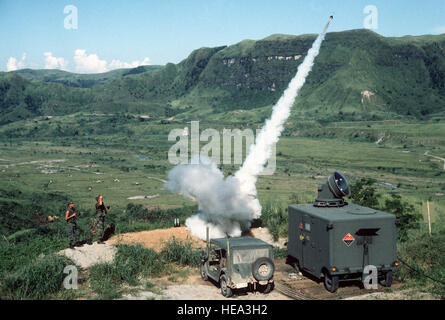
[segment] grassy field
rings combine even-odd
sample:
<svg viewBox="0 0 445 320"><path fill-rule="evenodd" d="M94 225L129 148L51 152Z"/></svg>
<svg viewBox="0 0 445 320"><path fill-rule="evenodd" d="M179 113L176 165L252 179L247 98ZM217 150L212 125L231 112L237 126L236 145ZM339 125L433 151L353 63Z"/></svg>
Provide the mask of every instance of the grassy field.
<svg viewBox="0 0 445 320"><path fill-rule="evenodd" d="M93 208L96 194L103 194L107 204L123 210L130 201L151 207L173 208L192 204L180 196L172 194L163 188L163 182L172 166L167 160L167 151L174 144L167 139L168 132L174 128L182 128L190 125L177 123L140 122L137 117L128 119L123 116L84 116L80 115L37 121L25 121L0 127L0 171L4 189L37 190L66 194L76 202L79 209L86 210ZM306 128L297 134L287 128L288 135L281 138L277 146L277 171L272 175L260 177L258 185L259 199L263 201L277 198L287 202L294 193L309 201L315 197L317 185L335 170L341 171L351 180L368 177L378 181L377 188L384 193L395 192L409 199L420 210L428 198L435 203L436 210L440 210L445 202L444 162L426 155L425 152L440 157L445 157L445 122L413 123L370 122L356 123L333 123L320 129L315 127L311 136L305 134ZM210 127L221 130L226 124L200 123L200 130ZM58 133L57 128L68 128L79 131L74 137L67 132ZM236 165L222 165L225 174L236 171ZM131 201L127 198L146 195L155 197ZM232 128L244 128L242 123L232 123ZM119 127L119 131L107 127L114 123ZM367 141L361 137L366 134L372 136ZM379 135L387 137L377 144ZM87 134L90 129L97 129L92 135ZM59 212L47 212L49 216ZM397 137L404 135L403 142Z"/></svg>
<svg viewBox="0 0 445 320"><path fill-rule="evenodd" d="M102 194L106 204L111 206L112 212L108 220L117 224L117 233L173 226L173 216L183 220L197 210L194 203L163 188L168 172L173 166L168 162L167 153L172 144L167 138L171 129L191 126L188 122L172 121L142 121L138 116L125 114L103 115L77 114L64 117L42 118L17 122L0 127L0 201L5 208L15 208L15 216L7 223L2 223L0 247L1 263L0 284L4 278L17 285L15 278L8 278L11 272L18 274L42 254L46 255L69 246L64 221L60 219L48 227L41 227L26 221L35 213L41 216L62 216L67 199L72 199L82 214L81 227L87 228L88 221L94 214L95 195ZM296 202L312 202L316 195L318 184L323 182L336 170L343 172L352 184L362 178L375 178L375 189L382 196L379 200L382 205L394 193L413 206L413 212L422 214L421 230L426 231L426 200L430 201L433 231L441 234L442 224L445 218L445 178L444 162L428 155L445 157L445 123L440 118L423 123L415 123L395 121L330 123L322 126L318 123L288 123L285 133L277 145L277 169L273 175L261 176L257 185L259 201L267 208L271 203L285 208L288 204ZM256 117L252 123L234 119L202 121L199 129L214 128L220 131L224 128L258 128L260 119ZM265 222L279 234L285 235L287 212L274 210L272 215L279 214L279 219L265 215ZM225 175L236 172L238 165L221 165ZM128 199L136 196L148 196L140 199ZM413 250L408 246L403 252ZM9 291L6 296L15 296Z"/></svg>

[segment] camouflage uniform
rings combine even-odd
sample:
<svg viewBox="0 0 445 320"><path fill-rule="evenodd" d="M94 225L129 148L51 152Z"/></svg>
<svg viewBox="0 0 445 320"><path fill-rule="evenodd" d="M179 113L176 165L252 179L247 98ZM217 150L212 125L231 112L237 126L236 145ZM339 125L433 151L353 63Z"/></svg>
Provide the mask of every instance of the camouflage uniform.
<svg viewBox="0 0 445 320"><path fill-rule="evenodd" d="M79 229L77 225L76 218L76 216L74 216L67 221L69 229L69 230L70 248L79 242ZM75 209L74 207L72 208L68 207L67 209L69 212L69 216L70 216L75 213Z"/></svg>
<svg viewBox="0 0 445 320"><path fill-rule="evenodd" d="M101 204L103 205L96 204L96 228L95 233L99 236L99 240L101 240L103 239L104 231L104 222L106 210L104 203Z"/></svg>

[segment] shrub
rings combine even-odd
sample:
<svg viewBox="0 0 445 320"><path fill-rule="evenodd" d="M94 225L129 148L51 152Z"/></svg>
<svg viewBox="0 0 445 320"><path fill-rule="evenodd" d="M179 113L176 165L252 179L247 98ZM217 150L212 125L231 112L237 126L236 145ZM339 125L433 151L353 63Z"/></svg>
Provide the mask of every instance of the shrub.
<svg viewBox="0 0 445 320"><path fill-rule="evenodd" d="M0 241L0 274L7 272L12 272L18 270L22 266L26 265L42 254L49 255L56 251L66 248L68 243L67 239L55 236L34 235L31 241L24 241L22 240L16 243L12 241Z"/></svg>
<svg viewBox="0 0 445 320"><path fill-rule="evenodd" d="M376 190L373 186L376 181L373 179L366 179L362 178L350 186L351 193L350 197L354 203L364 206L372 208L376 208L380 205L378 200L380 196L379 194L376 194Z"/></svg>
<svg viewBox="0 0 445 320"><path fill-rule="evenodd" d="M101 263L93 265L90 269L90 283L92 290L98 293L99 298L104 300L108 300L115 299L121 297L120 287L121 283L120 275L119 277L114 266L112 263Z"/></svg>
<svg viewBox="0 0 445 320"><path fill-rule="evenodd" d="M402 281L410 283L414 283L419 287L438 295L441 299L445 299L445 230L442 226L442 228L430 236L427 231L419 231L412 234L408 240L399 246L398 255L399 258L410 265L410 268L402 263L396 272L396 276Z"/></svg>
<svg viewBox="0 0 445 320"><path fill-rule="evenodd" d="M287 219L288 217L286 208L281 203L275 202L268 202L263 206L261 218L266 227L268 228L274 239L274 241L277 241L280 235L287 235Z"/></svg>
<svg viewBox="0 0 445 320"><path fill-rule="evenodd" d="M201 261L201 250L192 248L191 242L182 242L172 237L164 246L160 254L162 258L165 262L173 263L177 263L184 266L186 265L191 266L199 266Z"/></svg>
<svg viewBox="0 0 445 320"><path fill-rule="evenodd" d="M406 202L402 202L400 195L395 194L391 194L391 199L385 200L385 207L382 209L396 215L399 223L398 230L398 236L400 241L406 241L408 238L408 231L411 229L419 229L419 222L422 216L418 213L414 213L414 206Z"/></svg>
<svg viewBox="0 0 445 320"><path fill-rule="evenodd" d="M100 299L106 300L118 298L122 295L121 285L124 284L135 286L139 284L140 276L158 276L165 273L169 270L161 260L159 254L152 249L143 248L140 244L136 245L118 245L117 252L113 262L111 263L101 263L94 265L90 268L90 278L91 288L98 294Z"/></svg>
<svg viewBox="0 0 445 320"><path fill-rule="evenodd" d="M274 254L274 258L276 259L285 258L287 257L287 248L282 248L274 247L273 250Z"/></svg>
<svg viewBox="0 0 445 320"><path fill-rule="evenodd" d="M8 299L43 299L52 294L56 293L62 288L64 276L63 271L68 262L66 258L54 255L50 255L42 258L21 268L5 277L2 283L2 292Z"/></svg>
<svg viewBox="0 0 445 320"><path fill-rule="evenodd" d="M118 245L118 249L115 257L114 264L122 280L130 284L137 282L137 278L141 273L145 276L157 276L162 274L165 270L165 266L160 259L159 254L152 249L145 248L138 244L136 245Z"/></svg>

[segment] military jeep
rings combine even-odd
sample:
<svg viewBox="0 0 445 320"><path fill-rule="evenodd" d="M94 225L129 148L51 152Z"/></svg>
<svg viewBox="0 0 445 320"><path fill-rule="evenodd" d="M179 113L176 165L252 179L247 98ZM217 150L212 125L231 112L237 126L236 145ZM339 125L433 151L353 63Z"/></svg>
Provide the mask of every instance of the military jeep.
<svg viewBox="0 0 445 320"><path fill-rule="evenodd" d="M269 293L273 288L273 276L274 272L273 253L273 249L271 245L259 239L248 237L237 237L233 238L220 238L207 241L206 252L203 252L200 270L202 279L206 281L211 279L219 283L222 295L225 297L231 297L235 289L249 288L260 291L264 293Z"/></svg>

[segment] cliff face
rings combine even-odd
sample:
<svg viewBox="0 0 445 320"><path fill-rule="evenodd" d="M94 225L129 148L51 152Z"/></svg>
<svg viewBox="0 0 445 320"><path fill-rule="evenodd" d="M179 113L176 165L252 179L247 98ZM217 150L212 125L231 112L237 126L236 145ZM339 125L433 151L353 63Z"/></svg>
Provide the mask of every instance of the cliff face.
<svg viewBox="0 0 445 320"><path fill-rule="evenodd" d="M297 71L316 35L291 36L286 35L274 35L258 41L246 40L231 46L196 49L182 62L146 70L126 71L120 75L115 73L104 82L97 82L89 88L75 88L68 73L63 74L64 85L51 83L60 81L60 76L56 79L32 71L32 83L9 73L0 74L0 107L3 122L17 119L16 111L20 110L25 118L36 114L67 113L83 110L98 110L108 112L136 112L158 116L173 115L191 110L199 114L202 109L216 113L237 109L251 109L272 105L279 97ZM404 117L424 117L445 112L445 36L431 36L386 38L367 30L353 30L328 34L312 71L298 98L292 116L328 120L353 120ZM77 80L79 75L71 74Z"/></svg>
<svg viewBox="0 0 445 320"><path fill-rule="evenodd" d="M354 30L346 32L328 34L300 96L297 100L298 112L316 118L325 115L358 119L365 117L386 117L390 114L405 115L425 115L443 111L445 104L445 36L427 37L385 38L367 30ZM234 108L254 108L273 103L283 91L301 63L315 36L294 37L277 35L259 41L242 43L219 51L210 59L208 64L201 74L198 89L205 90L223 91L222 98L214 104L214 108L230 109L231 103L235 103Z"/></svg>

